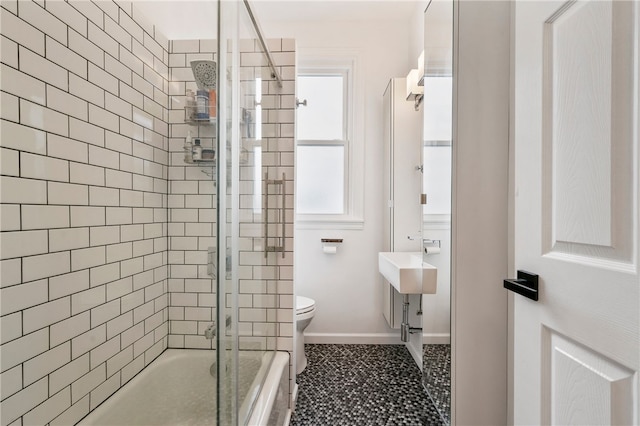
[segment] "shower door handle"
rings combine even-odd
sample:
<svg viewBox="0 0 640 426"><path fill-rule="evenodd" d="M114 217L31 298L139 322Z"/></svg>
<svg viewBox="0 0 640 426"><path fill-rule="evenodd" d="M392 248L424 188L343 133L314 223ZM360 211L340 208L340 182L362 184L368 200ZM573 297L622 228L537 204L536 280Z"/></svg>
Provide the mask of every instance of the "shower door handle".
<svg viewBox="0 0 640 426"><path fill-rule="evenodd" d="M281 180L272 180L268 179L268 173L265 173L265 195L266 199L265 204L264 233L264 254L266 259L269 252L281 252L284 259L285 255L285 241L286 235L285 222L286 193L285 182L286 184L285 174L283 171ZM277 207L274 209L278 212L276 224L281 226L280 236L272 237L278 239L279 245L270 246L268 243L269 235L268 231L269 227L269 185L279 186L281 189L279 192L281 196L281 207Z"/></svg>

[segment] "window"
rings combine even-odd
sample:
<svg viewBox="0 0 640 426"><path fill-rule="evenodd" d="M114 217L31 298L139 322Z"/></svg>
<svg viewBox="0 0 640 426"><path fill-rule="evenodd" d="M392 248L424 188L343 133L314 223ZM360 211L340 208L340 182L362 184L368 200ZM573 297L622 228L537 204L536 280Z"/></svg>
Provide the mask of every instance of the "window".
<svg viewBox="0 0 640 426"><path fill-rule="evenodd" d="M338 51L334 54L325 50L317 54L310 51L300 52L296 96L301 102L307 100L307 106L299 105L296 115L296 227L310 229L363 229L362 215L364 195L364 142L357 136L362 135L361 124L362 93L355 82L357 54Z"/></svg>
<svg viewBox="0 0 640 426"><path fill-rule="evenodd" d="M346 213L346 172L348 155L347 96L347 88L348 74L346 70L302 71L298 76L297 98L307 100L307 106L301 106L297 112L297 213L305 215L342 215Z"/></svg>

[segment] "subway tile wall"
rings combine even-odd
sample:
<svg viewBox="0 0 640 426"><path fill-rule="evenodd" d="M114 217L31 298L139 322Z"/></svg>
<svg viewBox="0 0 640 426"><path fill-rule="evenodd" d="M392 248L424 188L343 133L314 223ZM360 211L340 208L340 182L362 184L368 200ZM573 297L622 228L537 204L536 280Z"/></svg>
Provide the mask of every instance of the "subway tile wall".
<svg viewBox="0 0 640 426"><path fill-rule="evenodd" d="M0 262L0 340L1 424L74 424L158 356L168 346L168 244L167 235L168 149L168 40L145 21L127 1L1 1L1 103Z"/></svg>
<svg viewBox="0 0 640 426"><path fill-rule="evenodd" d="M239 237L239 278L238 315L239 347L246 350L283 350L292 353L294 329L293 264L294 178L295 42L291 39L273 39L267 41L283 80L280 88L272 77L257 39L240 41L240 87L242 115L240 156ZM207 248L215 245L216 227L215 195L216 191L215 169L207 165L185 164L183 148L188 132L201 139L204 148L215 148L215 125L196 125L185 123L186 90L197 90L189 62L202 59L217 60L215 40L175 40L170 43L169 63L170 71L170 108L169 171L170 185L168 198L169 216L169 265L170 271L169 346L181 348L211 347L211 342L202 338L204 330L216 317L215 300L217 283L207 273ZM276 237L282 235L279 214L284 214L285 238L284 253L269 253L265 259L263 224L266 186L261 182L266 174L269 180L285 179L285 212L276 211L282 204L282 189L269 184L269 245L281 244ZM226 294L227 310L231 307L230 295ZM260 103L261 114L257 116L256 102ZM255 97L258 89L262 96ZM261 79L258 87L255 79Z"/></svg>

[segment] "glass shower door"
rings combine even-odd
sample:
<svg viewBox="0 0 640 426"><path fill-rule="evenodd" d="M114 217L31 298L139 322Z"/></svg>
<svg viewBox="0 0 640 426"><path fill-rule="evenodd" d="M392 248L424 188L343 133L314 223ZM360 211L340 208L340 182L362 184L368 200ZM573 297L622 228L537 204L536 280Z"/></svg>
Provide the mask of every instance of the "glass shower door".
<svg viewBox="0 0 640 426"><path fill-rule="evenodd" d="M268 139L263 139L263 133L270 130L263 123L263 94L267 94L271 78L265 55L258 38L255 26L244 3L236 1L220 1L219 8L218 124L218 199L218 252L217 320L219 333L217 337L218 399L218 425L246 424L275 349L277 332L276 257L278 253L279 236L284 231L279 223L284 213L279 207L284 199L284 186L267 174L264 158L269 162Z"/></svg>

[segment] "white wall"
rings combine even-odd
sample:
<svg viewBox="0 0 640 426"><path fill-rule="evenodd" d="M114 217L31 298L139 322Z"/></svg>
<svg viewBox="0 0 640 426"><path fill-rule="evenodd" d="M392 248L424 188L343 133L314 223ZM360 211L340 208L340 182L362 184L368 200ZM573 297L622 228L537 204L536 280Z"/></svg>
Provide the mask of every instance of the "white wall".
<svg viewBox="0 0 640 426"><path fill-rule="evenodd" d="M382 315L382 288L377 266L377 255L382 246L382 95L390 77L405 76L409 69L407 41L409 37L409 27L406 22L284 22L262 21L262 28L269 37L291 37L296 39L298 52L302 55L306 49L330 48L356 50L359 55L359 74L364 92L364 105L355 105L364 112L364 125L359 137L364 139L364 228L360 230L320 230L296 229L295 248L295 293L316 299L316 316L306 332L308 342L340 341L339 334L346 334L344 342L381 342L390 337L400 343L399 332L389 329ZM344 238L336 256L323 254L320 238ZM329 340L323 339L324 334L330 334Z"/></svg>

